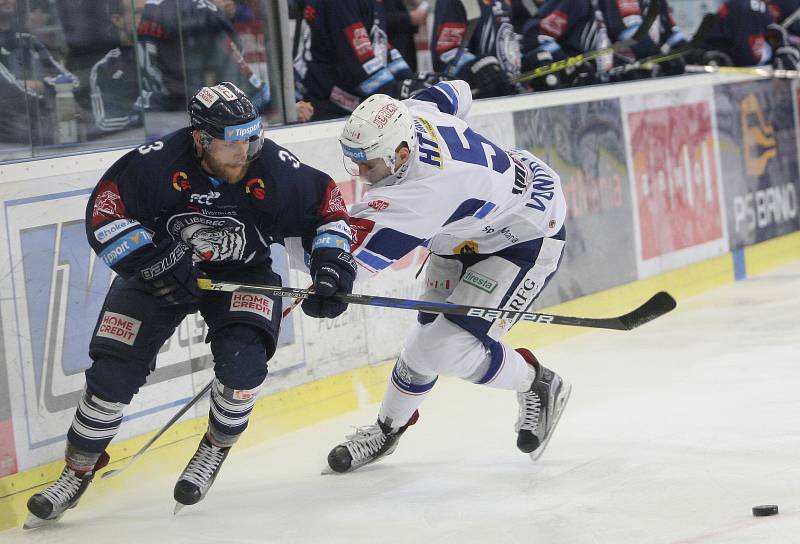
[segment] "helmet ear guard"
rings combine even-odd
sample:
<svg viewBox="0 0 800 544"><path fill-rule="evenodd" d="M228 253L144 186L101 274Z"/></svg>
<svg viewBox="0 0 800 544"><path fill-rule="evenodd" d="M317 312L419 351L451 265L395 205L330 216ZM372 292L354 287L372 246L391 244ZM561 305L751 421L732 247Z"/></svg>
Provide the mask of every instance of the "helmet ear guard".
<svg viewBox="0 0 800 544"><path fill-rule="evenodd" d="M416 149L416 133L414 129L414 120L404 103L386 95L378 94L368 98L356 108L347 121L339 139L344 156L345 168L353 175L358 175L358 167L353 163L381 158L392 174L372 185L388 185L399 183L405 176L406 168L396 168L396 151L405 142L412 154Z"/></svg>

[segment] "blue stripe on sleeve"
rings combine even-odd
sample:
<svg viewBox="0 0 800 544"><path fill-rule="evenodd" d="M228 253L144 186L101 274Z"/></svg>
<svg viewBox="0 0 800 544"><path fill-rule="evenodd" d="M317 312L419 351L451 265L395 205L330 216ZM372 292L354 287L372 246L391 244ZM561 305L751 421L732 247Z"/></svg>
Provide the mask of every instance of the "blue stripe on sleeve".
<svg viewBox="0 0 800 544"><path fill-rule="evenodd" d="M400 259L416 247L422 244L424 240L399 231L388 228L382 228L373 235L365 246L367 250L379 254L392 260Z"/></svg>
<svg viewBox="0 0 800 544"><path fill-rule="evenodd" d="M445 222L443 226L454 222L465 217L476 215L487 203L486 201L478 199L469 199L462 202L449 218Z"/></svg>
<svg viewBox="0 0 800 544"><path fill-rule="evenodd" d="M392 264L392 261L386 260L368 251L362 250L357 252L354 256L372 269L378 271L388 267Z"/></svg>

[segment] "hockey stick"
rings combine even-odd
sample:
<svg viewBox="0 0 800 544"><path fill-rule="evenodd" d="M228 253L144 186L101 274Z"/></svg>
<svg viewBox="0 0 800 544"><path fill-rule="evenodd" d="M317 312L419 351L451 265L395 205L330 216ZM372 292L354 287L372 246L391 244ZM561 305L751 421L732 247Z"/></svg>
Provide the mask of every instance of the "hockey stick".
<svg viewBox="0 0 800 544"><path fill-rule="evenodd" d="M661 7L661 0L652 0L640 26L634 34L629 38L616 42L605 48L573 56L542 66L511 79L511 83L518 83L545 76L583 63L590 60L631 47L636 44L644 38L660 13Z"/></svg>
<svg viewBox="0 0 800 544"><path fill-rule="evenodd" d="M712 65L687 65L685 71L695 73L720 73L735 74L750 75L768 77L779 79L796 79L800 78L800 71L794 70L789 70L775 69L769 66L757 67L714 66Z"/></svg>
<svg viewBox="0 0 800 544"><path fill-rule="evenodd" d="M622 330L630 330L646 323L676 308L676 302L672 296L665 292L659 292L633 311L623 315L609 318L594 318L574 317L474 306L461 305L445 302L426 301L356 294L337 293L333 297L342 302L353 304L404 309L426 312L479 317L490 320L499 319L512 319L547 324ZM202 278L197 281L200 288L205 290L234 292L239 291L268 293L275 296L305 298L316 296L308 290L288 287L229 283Z"/></svg>
<svg viewBox="0 0 800 544"><path fill-rule="evenodd" d="M116 469L111 469L105 472L101 475L101 479L103 479L115 476L124 471L149 449L152 444L159 438L173 425L193 406L207 393L209 392L213 384L213 378L209 383L193 397L148 441L122 466ZM294 299L293 304L283 311L282 317L286 317L303 299L298 297Z"/></svg>
<svg viewBox="0 0 800 544"><path fill-rule="evenodd" d="M676 59L686 55L699 48L708 34L718 22L718 15L711 13L707 13L702 19L700 24L689 42L669 53L650 56L625 65L612 68L608 73L612 76L638 69L648 69L653 67L657 64Z"/></svg>

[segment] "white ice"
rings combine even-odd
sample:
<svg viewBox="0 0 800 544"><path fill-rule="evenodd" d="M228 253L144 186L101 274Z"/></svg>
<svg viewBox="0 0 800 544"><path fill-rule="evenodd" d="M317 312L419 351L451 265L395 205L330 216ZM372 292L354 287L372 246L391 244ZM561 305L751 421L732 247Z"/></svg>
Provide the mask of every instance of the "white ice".
<svg viewBox="0 0 800 544"><path fill-rule="evenodd" d="M131 470L126 486L110 491L102 480L94 483L80 505L53 528L25 532L15 529L0 533L2 543L206 542L441 543L703 543L799 543L800 535L800 267L798 263L765 276L736 283L681 302L677 311L632 332L593 332L538 350L539 358L574 384L572 398L546 453L536 464L516 450L513 428L517 410L515 394L442 379L423 407L419 423L407 432L394 456L349 475L319 476L327 453L354 425L371 423L377 413L375 404L326 422L231 454L207 499L173 517L172 487L180 466L155 472L145 456ZM751 506L765 503L779 504L781 514L766 518L752 518Z"/></svg>

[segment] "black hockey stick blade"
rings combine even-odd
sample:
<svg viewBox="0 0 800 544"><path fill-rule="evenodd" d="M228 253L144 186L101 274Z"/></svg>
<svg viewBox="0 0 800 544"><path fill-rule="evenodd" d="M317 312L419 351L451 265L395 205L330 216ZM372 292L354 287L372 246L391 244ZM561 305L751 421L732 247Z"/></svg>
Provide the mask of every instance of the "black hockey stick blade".
<svg viewBox="0 0 800 544"><path fill-rule="evenodd" d="M649 300L634 310L617 318L626 330L631 330L649 322L667 313L676 308L677 303L673 297L667 292L661 291L652 296Z"/></svg>
<svg viewBox="0 0 800 544"><path fill-rule="evenodd" d="M640 26L634 34L629 38L616 42L610 46L605 48L572 56L537 68L511 79L511 83L518 83L541 77L564 70L570 67L578 65L590 60L633 46L644 38L660 13L661 7L661 0L652 0Z"/></svg>
<svg viewBox="0 0 800 544"><path fill-rule="evenodd" d="M637 309L622 316L607 318L591 318L564 316L550 314L455 304L447 302L426 301L357 294L339 293L333 296L344 303L412 310L424 312L471 316L478 317L491 321L498 319L507 319L520 322L525 321L535 323L621 330L631 330L673 309L676 304L673 298L666 293L659 293ZM261 292L281 297L309 298L318 296L308 290L288 287L231 283L202 278L198 282L198 286L204 290L232 292Z"/></svg>

